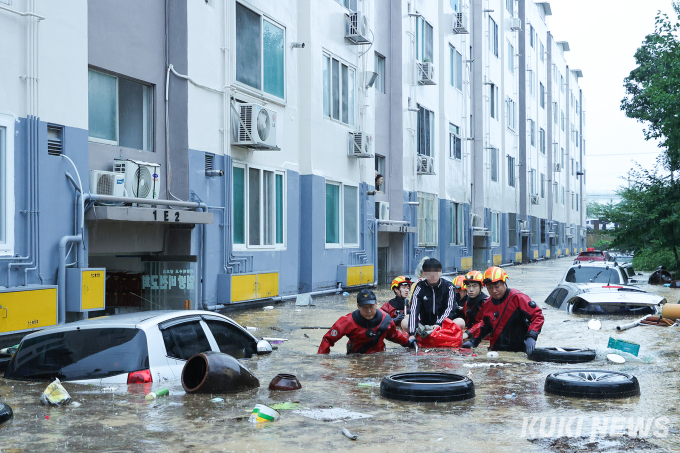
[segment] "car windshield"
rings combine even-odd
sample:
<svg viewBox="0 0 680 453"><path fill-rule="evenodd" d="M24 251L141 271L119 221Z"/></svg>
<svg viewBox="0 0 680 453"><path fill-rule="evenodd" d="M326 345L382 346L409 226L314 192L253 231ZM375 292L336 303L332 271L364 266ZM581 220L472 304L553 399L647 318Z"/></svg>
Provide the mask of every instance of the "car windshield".
<svg viewBox="0 0 680 453"><path fill-rule="evenodd" d="M141 330L133 328L92 328L58 332L34 337L23 342L11 362L5 374L6 379L52 379L56 377L63 380L97 379L149 368L148 347L145 333Z"/></svg>
<svg viewBox="0 0 680 453"><path fill-rule="evenodd" d="M619 275L615 268L611 268L607 269L603 267L573 267L567 272L566 281L572 283L602 283L619 284L621 283Z"/></svg>
<svg viewBox="0 0 680 453"><path fill-rule="evenodd" d="M579 256L584 257L603 257L603 256L602 252L581 252Z"/></svg>

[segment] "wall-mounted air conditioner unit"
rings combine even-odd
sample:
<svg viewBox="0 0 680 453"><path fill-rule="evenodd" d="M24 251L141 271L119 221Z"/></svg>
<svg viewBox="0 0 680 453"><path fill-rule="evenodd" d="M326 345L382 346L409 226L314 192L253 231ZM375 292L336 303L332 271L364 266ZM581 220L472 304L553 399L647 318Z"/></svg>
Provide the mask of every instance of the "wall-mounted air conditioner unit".
<svg viewBox="0 0 680 453"><path fill-rule="evenodd" d="M372 158L371 150L372 140L372 136L364 132L348 132L348 156L362 158Z"/></svg>
<svg viewBox="0 0 680 453"><path fill-rule="evenodd" d="M453 29L454 33L461 34L469 34L468 23L468 17L466 13L453 13Z"/></svg>
<svg viewBox="0 0 680 453"><path fill-rule="evenodd" d="M107 171L91 170L90 173L90 191L95 194L100 195L106 195L122 197L125 196L125 174L116 172Z"/></svg>
<svg viewBox="0 0 680 453"><path fill-rule="evenodd" d="M389 202L376 202L376 218L380 220L388 220L390 219L389 212Z"/></svg>
<svg viewBox="0 0 680 453"><path fill-rule="evenodd" d="M434 161L432 156L418 155L417 158L417 174L426 175L435 175L434 168Z"/></svg>
<svg viewBox="0 0 680 453"><path fill-rule="evenodd" d="M417 62L418 72L418 83L422 85L436 85L436 82L434 80L434 66L432 62Z"/></svg>
<svg viewBox="0 0 680 453"><path fill-rule="evenodd" d="M358 45L369 43L371 42L368 38L369 32L368 19L360 12L345 13L346 30L345 38L352 43Z"/></svg>
<svg viewBox="0 0 680 453"><path fill-rule="evenodd" d="M521 31L522 29L522 22L521 18L517 17L511 19L511 30L516 31Z"/></svg>
<svg viewBox="0 0 680 453"><path fill-rule="evenodd" d="M560 163L556 163L555 165L554 163L554 171L556 172L560 172L562 171L562 167Z"/></svg>
<svg viewBox="0 0 680 453"><path fill-rule="evenodd" d="M519 220L519 227L521 231L527 231L529 230L528 221L523 220Z"/></svg>
<svg viewBox="0 0 680 453"><path fill-rule="evenodd" d="M249 103L238 103L234 106L237 116L234 129L234 145L250 149L267 150L281 150L276 144L276 135L277 113L269 108L265 108L257 104Z"/></svg>
<svg viewBox="0 0 680 453"><path fill-rule="evenodd" d="M114 162L114 172L124 176L125 195L128 197L151 199L158 199L160 191L160 175L159 177L160 164L138 161L130 159L116 159Z"/></svg>
<svg viewBox="0 0 680 453"><path fill-rule="evenodd" d="M538 195L531 195L531 204L534 205L538 205L539 203L539 199Z"/></svg>

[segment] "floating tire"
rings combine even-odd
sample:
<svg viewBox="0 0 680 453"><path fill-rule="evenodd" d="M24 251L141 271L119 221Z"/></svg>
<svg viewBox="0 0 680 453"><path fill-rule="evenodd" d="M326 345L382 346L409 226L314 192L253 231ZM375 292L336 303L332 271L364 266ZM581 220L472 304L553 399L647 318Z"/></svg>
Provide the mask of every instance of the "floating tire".
<svg viewBox="0 0 680 453"><path fill-rule="evenodd" d="M536 348L528 358L531 360L541 362L568 363L582 363L594 360L596 356L596 351L589 349L567 348L559 348L564 350L562 352L556 348L551 347L549 348Z"/></svg>
<svg viewBox="0 0 680 453"><path fill-rule="evenodd" d="M12 358L12 354L4 354L0 353L0 372L5 372Z"/></svg>
<svg viewBox="0 0 680 453"><path fill-rule="evenodd" d="M419 402L445 402L460 401L475 398L474 382L465 376L447 373L414 372L416 373L400 373L391 375L384 378L381 383L381 396L392 400Z"/></svg>
<svg viewBox="0 0 680 453"><path fill-rule="evenodd" d="M569 397L609 399L634 397L640 395L639 383L636 377L626 373L611 371L576 370L553 373L547 376L545 383L545 392L556 395Z"/></svg>
<svg viewBox="0 0 680 453"><path fill-rule="evenodd" d="M0 424L1 424L13 418L13 413L12 409L9 405L2 403L0 403Z"/></svg>

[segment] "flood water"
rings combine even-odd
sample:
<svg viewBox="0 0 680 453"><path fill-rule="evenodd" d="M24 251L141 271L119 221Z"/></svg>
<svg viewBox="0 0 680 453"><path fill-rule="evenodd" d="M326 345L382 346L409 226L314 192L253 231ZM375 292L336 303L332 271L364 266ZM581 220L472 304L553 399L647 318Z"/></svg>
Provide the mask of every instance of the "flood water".
<svg viewBox="0 0 680 453"><path fill-rule="evenodd" d="M79 407L48 408L39 404L39 397L47 383L14 382L0 378L0 400L14 407L15 419L0 426L0 451L200 451L276 452L310 450L466 452L601 451L629 451L649 447L651 451L676 451L680 432L678 354L678 328L638 327L618 334L614 328L624 318L602 318L602 331L589 330L587 324L591 318L569 315L543 303L572 261L564 259L508 268L509 285L530 295L543 309L546 321L536 347L560 346L592 348L598 351L597 359L583 366L531 362L523 353L502 353L496 358L486 357L488 342L483 342L473 358L450 350L421 351L421 356L390 342L386 353L360 356L345 356L345 339L338 342L329 356L315 355L325 330L304 330L300 327L329 327L339 317L355 309L355 295L316 297L314 307L296 307L293 301L276 305L274 310L255 309L232 315L241 325L257 327L256 336L288 338L273 354L241 361L260 379L261 388L235 395L219 395L225 402L210 403L211 395L186 395L178 381L167 386L171 395L147 405L143 395L150 390L140 385L117 387L113 394L98 387L64 384ZM468 375L475 383L476 397L469 401L439 404L394 402L380 397L380 389L358 383L379 383L385 375L405 371L442 371ZM549 373L570 368L624 371L635 375L640 381L641 397L618 400L587 400L552 396L543 392L545 378ZM254 425L246 420L255 404L270 404L298 400L302 408L342 408L372 416L364 419L336 422L317 421L282 409L280 421ZM618 366L606 360L608 337L640 343L639 358L626 355L627 363ZM630 447L630 439L610 436L626 429L629 418L656 422L638 448ZM269 381L279 373L295 373L304 387L294 392L274 392L267 389ZM582 422L581 440L557 442L560 421L574 417ZM677 304L680 290L640 285ZM590 439L592 422L606 423L606 435ZM611 421L618 416L624 429L611 431ZM359 436L354 442L341 434L342 427ZM391 296L389 289L380 289L377 296L386 302ZM545 417L528 429L533 417ZM529 441L529 437L546 437L541 441Z"/></svg>

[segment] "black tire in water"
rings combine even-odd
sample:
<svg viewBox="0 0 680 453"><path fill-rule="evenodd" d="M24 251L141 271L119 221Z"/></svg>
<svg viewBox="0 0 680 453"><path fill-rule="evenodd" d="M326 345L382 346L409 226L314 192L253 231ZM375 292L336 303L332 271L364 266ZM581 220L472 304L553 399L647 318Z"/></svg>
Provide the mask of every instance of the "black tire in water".
<svg viewBox="0 0 680 453"><path fill-rule="evenodd" d="M544 389L546 393L568 397L612 399L617 398L626 398L640 395L639 382L635 376L625 373L612 371L586 370L572 370L553 373L547 376Z"/></svg>
<svg viewBox="0 0 680 453"><path fill-rule="evenodd" d="M0 354L0 372L5 372L12 358L12 354Z"/></svg>
<svg viewBox="0 0 680 453"><path fill-rule="evenodd" d="M562 352L556 348L551 347L549 348L536 348L528 358L531 360L541 362L568 363L582 363L594 360L596 356L596 351L589 349L567 348L559 348L564 350Z"/></svg>
<svg viewBox="0 0 680 453"><path fill-rule="evenodd" d="M13 418L13 413L12 409L9 405L2 403L0 403L0 424L1 424Z"/></svg>
<svg viewBox="0 0 680 453"><path fill-rule="evenodd" d="M391 375L384 378L381 383L381 396L390 399L403 401L424 402L448 402L465 400L475 398L474 382L466 376L448 373L426 372L415 372L413 373L400 373Z"/></svg>

